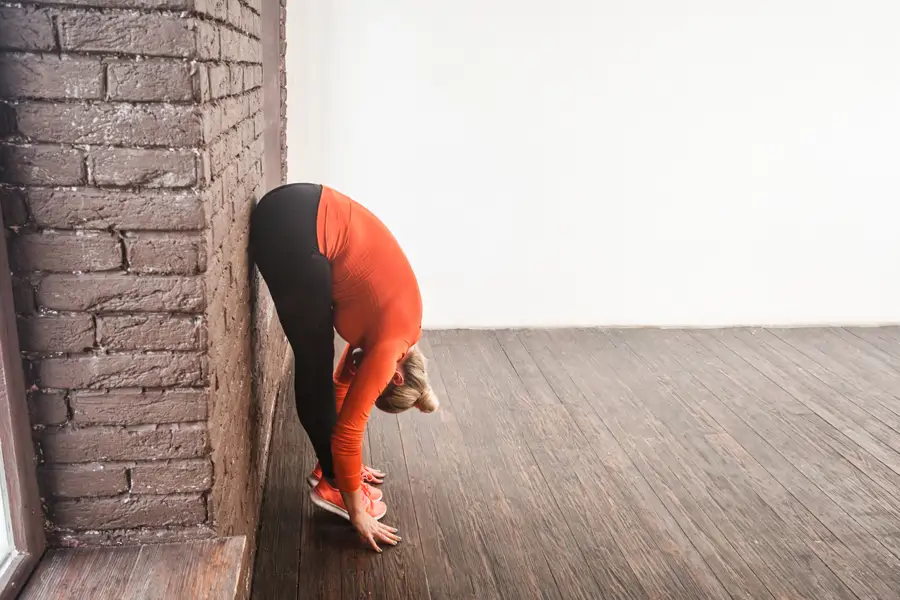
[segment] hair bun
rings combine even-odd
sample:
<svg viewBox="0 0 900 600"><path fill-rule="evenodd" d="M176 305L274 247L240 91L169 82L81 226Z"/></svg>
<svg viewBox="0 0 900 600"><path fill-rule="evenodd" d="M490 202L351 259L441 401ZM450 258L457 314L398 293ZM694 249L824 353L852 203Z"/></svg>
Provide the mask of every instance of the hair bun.
<svg viewBox="0 0 900 600"><path fill-rule="evenodd" d="M437 410L440 404L436 395L430 387L427 387L423 392L415 404L416 407L421 411L425 413L431 413Z"/></svg>

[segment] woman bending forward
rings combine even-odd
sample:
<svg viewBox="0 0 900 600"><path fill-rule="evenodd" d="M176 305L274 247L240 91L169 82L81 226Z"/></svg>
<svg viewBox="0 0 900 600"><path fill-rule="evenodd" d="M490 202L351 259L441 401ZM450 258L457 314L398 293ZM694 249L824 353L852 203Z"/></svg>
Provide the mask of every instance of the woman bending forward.
<svg viewBox="0 0 900 600"><path fill-rule="evenodd" d="M395 544L400 540L396 529L379 522L387 510L380 491L369 484L381 482L384 474L361 464L364 432L373 406L393 414L415 407L427 413L436 410L439 403L429 384L423 355L417 345L421 335L422 303L417 280L403 251L385 225L359 203L327 187L311 184L289 184L268 192L253 210L250 228L250 251L268 287L295 358L295 393L297 414L315 450L319 462L308 479L312 488L310 495L315 505L350 520L362 538L380 553L378 542ZM335 329L348 344L333 375Z"/></svg>

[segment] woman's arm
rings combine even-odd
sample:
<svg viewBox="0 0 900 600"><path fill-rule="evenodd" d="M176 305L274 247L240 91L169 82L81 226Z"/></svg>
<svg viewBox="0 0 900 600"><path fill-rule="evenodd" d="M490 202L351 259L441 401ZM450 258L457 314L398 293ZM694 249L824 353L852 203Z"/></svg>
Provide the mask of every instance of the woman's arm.
<svg viewBox="0 0 900 600"><path fill-rule="evenodd" d="M336 485L341 492L350 494L359 490L361 482L362 462L362 444L367 422L375 401L388 385L395 373L399 362L408 350L408 344L399 341L381 343L366 351L365 355L350 384L340 410L332 438L332 454L334 462Z"/></svg>
<svg viewBox="0 0 900 600"><path fill-rule="evenodd" d="M351 347L348 343L344 349L341 357L335 370L333 379L334 381L336 412L340 414L342 406L347 394L353 378L352 351Z"/></svg>

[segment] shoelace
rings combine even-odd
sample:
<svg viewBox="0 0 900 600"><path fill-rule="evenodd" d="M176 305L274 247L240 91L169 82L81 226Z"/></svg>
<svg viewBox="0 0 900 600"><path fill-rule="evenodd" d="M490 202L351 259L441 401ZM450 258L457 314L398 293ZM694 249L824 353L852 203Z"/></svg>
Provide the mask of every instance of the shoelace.
<svg viewBox="0 0 900 600"><path fill-rule="evenodd" d="M368 468L370 467L363 466L362 471L362 477L364 481L369 482L373 482L376 478L372 469Z"/></svg>

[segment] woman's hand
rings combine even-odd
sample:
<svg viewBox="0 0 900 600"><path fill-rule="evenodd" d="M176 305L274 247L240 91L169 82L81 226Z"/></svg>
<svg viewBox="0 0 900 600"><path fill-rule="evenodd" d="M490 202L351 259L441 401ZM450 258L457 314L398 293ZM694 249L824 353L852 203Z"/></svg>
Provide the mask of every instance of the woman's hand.
<svg viewBox="0 0 900 600"><path fill-rule="evenodd" d="M397 529L384 524L378 521L367 512L369 501L361 488L353 492L342 492L342 496L350 517L351 522L363 540L369 544L375 551L382 552L378 542L396 545L401 539L397 534Z"/></svg>
<svg viewBox="0 0 900 600"><path fill-rule="evenodd" d="M397 534L397 529L389 526L378 521L363 510L362 513L351 516L351 521L361 538L373 548L377 552L382 552L381 548L378 546L378 542L386 543L392 545L396 545L401 539Z"/></svg>

